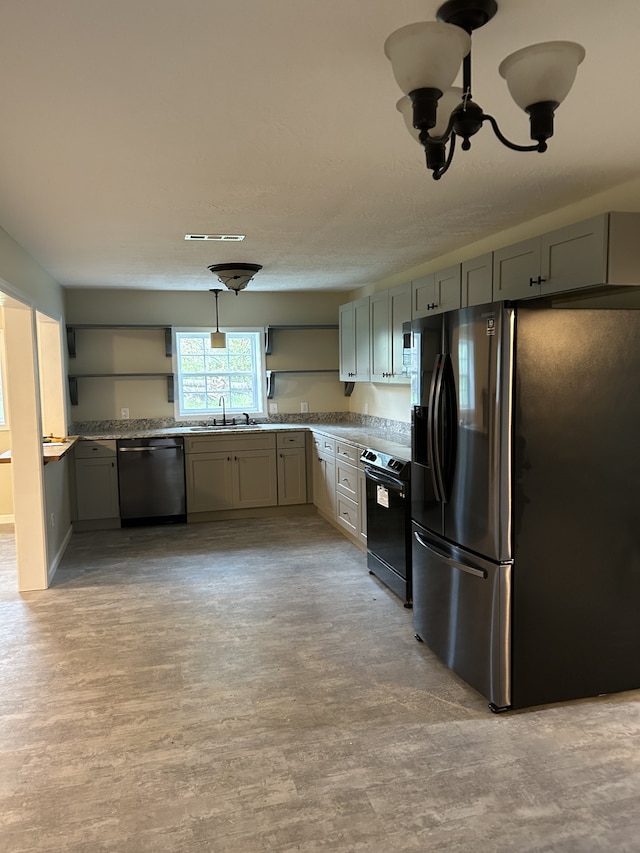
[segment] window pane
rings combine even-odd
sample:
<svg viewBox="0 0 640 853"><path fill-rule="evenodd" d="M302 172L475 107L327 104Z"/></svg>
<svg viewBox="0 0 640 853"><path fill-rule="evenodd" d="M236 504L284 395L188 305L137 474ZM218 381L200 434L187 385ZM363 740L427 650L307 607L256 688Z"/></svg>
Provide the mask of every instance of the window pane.
<svg viewBox="0 0 640 853"><path fill-rule="evenodd" d="M246 412L261 414L264 394L263 332L227 332L227 348L214 350L210 346L210 331L191 332L176 332L178 404L179 413L192 414L217 415L222 413L220 397L224 397L225 411L235 413Z"/></svg>

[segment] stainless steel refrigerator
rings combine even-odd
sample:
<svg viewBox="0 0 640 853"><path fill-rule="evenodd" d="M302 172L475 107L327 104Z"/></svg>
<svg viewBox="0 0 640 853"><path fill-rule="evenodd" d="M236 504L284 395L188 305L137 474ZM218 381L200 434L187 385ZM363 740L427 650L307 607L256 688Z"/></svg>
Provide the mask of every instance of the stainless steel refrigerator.
<svg viewBox="0 0 640 853"><path fill-rule="evenodd" d="M485 696L496 711L640 687L640 321L640 311L561 309L492 303L413 322L412 385L412 509L413 613L415 633L456 673Z"/></svg>

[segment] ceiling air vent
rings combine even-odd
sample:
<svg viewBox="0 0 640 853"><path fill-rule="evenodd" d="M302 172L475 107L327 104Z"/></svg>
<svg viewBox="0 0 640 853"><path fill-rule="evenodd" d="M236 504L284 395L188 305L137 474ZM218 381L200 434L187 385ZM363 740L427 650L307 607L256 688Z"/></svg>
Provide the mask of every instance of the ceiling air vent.
<svg viewBox="0 0 640 853"><path fill-rule="evenodd" d="M245 239L245 235L206 234L186 234L184 239L194 241L241 241Z"/></svg>

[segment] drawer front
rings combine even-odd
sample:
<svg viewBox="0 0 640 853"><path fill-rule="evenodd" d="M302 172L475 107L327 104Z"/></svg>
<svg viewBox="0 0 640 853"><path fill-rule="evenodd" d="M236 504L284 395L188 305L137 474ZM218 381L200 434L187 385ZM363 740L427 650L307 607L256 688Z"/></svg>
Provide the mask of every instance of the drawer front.
<svg viewBox="0 0 640 853"><path fill-rule="evenodd" d="M359 522L359 510L358 506L355 502L344 496L337 494L337 514L336 516L338 523L354 536L358 536Z"/></svg>
<svg viewBox="0 0 640 853"><path fill-rule="evenodd" d="M185 453L195 453L225 451L258 450L276 449L276 438L275 433L260 433L244 434L235 433L222 435L190 436L185 438Z"/></svg>
<svg viewBox="0 0 640 853"><path fill-rule="evenodd" d="M345 443L338 441L336 445L336 456L341 459L350 463L350 464L357 465L361 452L359 447L355 445Z"/></svg>
<svg viewBox="0 0 640 853"><path fill-rule="evenodd" d="M348 497L356 503L358 502L358 468L345 462L338 458L336 462L336 485L337 491Z"/></svg>
<svg viewBox="0 0 640 853"><path fill-rule="evenodd" d="M116 440L79 440L74 447L75 458L87 458L108 457L116 455Z"/></svg>
<svg viewBox="0 0 640 853"><path fill-rule="evenodd" d="M336 442L333 438L314 432L314 441L316 448L319 452L328 453L335 456Z"/></svg>
<svg viewBox="0 0 640 853"><path fill-rule="evenodd" d="M287 432L280 432L276 433L277 448L300 447L305 447L305 432Z"/></svg>

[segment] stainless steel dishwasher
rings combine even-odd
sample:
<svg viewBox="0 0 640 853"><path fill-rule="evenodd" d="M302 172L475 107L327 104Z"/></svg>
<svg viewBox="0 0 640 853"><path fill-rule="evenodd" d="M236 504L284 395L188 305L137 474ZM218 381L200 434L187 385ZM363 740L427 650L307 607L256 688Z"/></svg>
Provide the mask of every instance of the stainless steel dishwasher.
<svg viewBox="0 0 640 853"><path fill-rule="evenodd" d="M186 522L184 443L181 437L122 439L117 442L120 507L120 515L122 526L165 523Z"/></svg>

